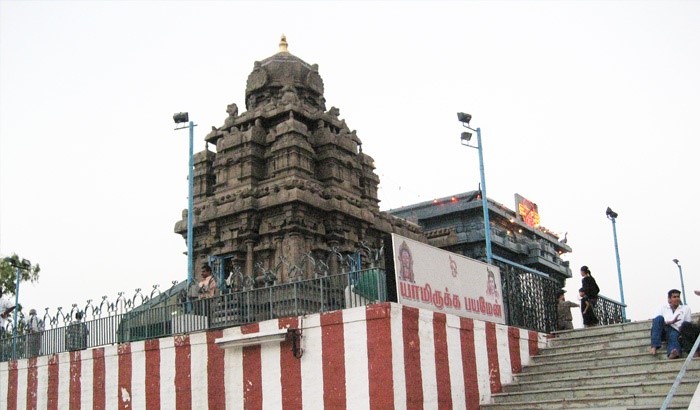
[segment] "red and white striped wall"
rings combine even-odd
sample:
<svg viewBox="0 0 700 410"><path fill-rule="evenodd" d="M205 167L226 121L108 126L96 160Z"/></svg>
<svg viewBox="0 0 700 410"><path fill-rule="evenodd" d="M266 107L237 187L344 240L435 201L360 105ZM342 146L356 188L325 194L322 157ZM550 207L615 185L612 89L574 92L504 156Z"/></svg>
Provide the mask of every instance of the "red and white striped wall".
<svg viewBox="0 0 700 410"><path fill-rule="evenodd" d="M0 409L322 409L477 409L513 377L546 342L545 334L388 303L383 303L329 313L267 321L246 326L104 347L31 359L0 363ZM215 340L273 332L286 327L302 328L303 357L294 358L291 341L223 348Z"/></svg>

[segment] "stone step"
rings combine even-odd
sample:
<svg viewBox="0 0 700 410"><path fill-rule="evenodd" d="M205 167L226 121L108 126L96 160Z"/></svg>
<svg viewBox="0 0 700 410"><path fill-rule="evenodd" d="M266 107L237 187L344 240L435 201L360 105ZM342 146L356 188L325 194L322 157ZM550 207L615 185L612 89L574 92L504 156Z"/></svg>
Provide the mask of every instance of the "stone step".
<svg viewBox="0 0 700 410"><path fill-rule="evenodd" d="M633 340L637 341L644 340L646 345L650 343L650 331L648 328L647 330L628 333L623 332L591 337L574 337L566 339L561 339L556 337L548 339L547 348L554 348L571 345L591 343L598 341L609 341L611 342L616 341Z"/></svg>
<svg viewBox="0 0 700 410"><path fill-rule="evenodd" d="M606 363L601 364L589 361L585 362L574 368L568 369L562 369L557 366L538 366L536 370L529 366L525 368L523 372L514 375L516 381L521 382L530 382L555 379L563 377L601 377L609 375L632 373L636 373L646 371L670 372L674 374L673 379L680 370L683 363L681 360L658 360L648 355L646 360L631 361L619 364ZM700 370L700 358L694 358L687 369L686 374L692 371Z"/></svg>
<svg viewBox="0 0 700 410"><path fill-rule="evenodd" d="M625 383L658 382L664 382L668 383L674 380L678 373L678 369L670 369L665 371L651 370L647 367L645 370L599 374L592 374L587 370L583 370L576 372L553 374L550 373L548 378L536 380L529 379L525 377L517 377L515 382L503 386L503 393L518 392L557 388L564 388L572 386L583 387L593 387L601 385L606 385L618 383L623 380ZM700 380L700 368L691 370L687 370L683 379L696 379Z"/></svg>
<svg viewBox="0 0 700 410"><path fill-rule="evenodd" d="M649 332L651 328L651 320L643 320L645 321L629 322L622 324L616 324L579 329L567 331L561 331L553 332L557 339L580 338L587 338L617 333L622 332L626 333L630 332L645 331Z"/></svg>
<svg viewBox="0 0 700 410"><path fill-rule="evenodd" d="M497 403L512 403L516 402L525 403L533 403L541 401L552 400L564 401L580 399L597 400L602 397L625 396L629 397L646 396L665 397L674 382L666 380L662 381L626 382L612 383L591 387L587 386L579 387L551 388L521 392L500 393L492 395L492 402ZM676 390L676 396L683 395L688 395L692 396L700 380L696 379L684 378ZM627 404L653 404L650 402L640 402L634 401ZM625 403L609 403L613 405L622 405Z"/></svg>
<svg viewBox="0 0 700 410"><path fill-rule="evenodd" d="M595 340L542 348L538 351L538 356L544 357L551 356L558 356L575 354L576 355L586 355L598 357L609 355L616 355L648 351L650 346L650 342L649 337L640 338L607 340Z"/></svg>
<svg viewBox="0 0 700 410"><path fill-rule="evenodd" d="M661 406L665 399L666 395L650 394L631 395L615 394L615 395L569 399L546 399L538 401L525 401L505 403L498 403L484 404L480 405L480 409L504 410L536 410L545 409L549 410L572 409L601 409L610 410L653 409L658 410ZM671 402L669 409L687 409L692 397L692 393L677 393Z"/></svg>
<svg viewBox="0 0 700 410"><path fill-rule="evenodd" d="M612 340L630 338L650 338L651 323L648 326L642 327L636 330L625 330L620 327L609 327L601 328L596 334L578 333L574 333L565 337L562 335L554 335L548 339L548 345L552 347L571 343L601 340Z"/></svg>
<svg viewBox="0 0 700 410"><path fill-rule="evenodd" d="M559 370L566 370L575 369L581 366L585 366L589 363L595 362L595 358L586 357L585 355L570 355L567 357L553 357L551 354L549 357L543 356L536 356L531 358L532 363L524 368L522 372L535 371L541 371L552 365ZM660 352L655 356L651 356L648 351L645 351L625 356L610 356L605 358L604 363L608 365L623 365L628 363L645 362L652 360L658 361L663 360L667 360L664 352ZM681 363L684 359L675 361Z"/></svg>

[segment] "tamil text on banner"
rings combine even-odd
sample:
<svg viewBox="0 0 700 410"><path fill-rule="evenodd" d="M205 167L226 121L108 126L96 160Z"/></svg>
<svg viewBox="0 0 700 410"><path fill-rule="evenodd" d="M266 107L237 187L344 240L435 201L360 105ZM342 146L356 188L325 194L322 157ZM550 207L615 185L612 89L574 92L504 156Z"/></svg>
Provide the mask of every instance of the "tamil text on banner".
<svg viewBox="0 0 700 410"><path fill-rule="evenodd" d="M392 238L398 297L398 302L405 305L453 314L461 316L504 324L505 322L500 284L500 271L498 267L437 248L392 233Z"/></svg>

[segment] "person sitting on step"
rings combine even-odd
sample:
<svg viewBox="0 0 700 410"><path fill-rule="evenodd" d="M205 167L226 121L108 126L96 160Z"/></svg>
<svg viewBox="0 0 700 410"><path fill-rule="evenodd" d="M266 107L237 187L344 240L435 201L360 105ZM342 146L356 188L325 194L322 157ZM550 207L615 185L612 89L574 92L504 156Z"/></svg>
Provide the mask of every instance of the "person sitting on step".
<svg viewBox="0 0 700 410"><path fill-rule="evenodd" d="M662 339L665 339L667 346L667 357L670 359L675 359L680 357L681 351L679 340L680 329L683 322L689 322L692 320L691 315L691 311L689 307L681 304L680 291L676 289L670 289L667 294L669 302L661 306L652 322L651 333L651 346L650 351L653 356L661 346Z"/></svg>

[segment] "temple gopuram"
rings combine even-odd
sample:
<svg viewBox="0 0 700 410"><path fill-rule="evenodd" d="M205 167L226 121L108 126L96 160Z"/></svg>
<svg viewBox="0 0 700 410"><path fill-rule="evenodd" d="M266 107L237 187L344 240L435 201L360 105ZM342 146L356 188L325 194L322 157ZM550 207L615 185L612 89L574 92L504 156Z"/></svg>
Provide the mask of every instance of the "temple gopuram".
<svg viewBox="0 0 700 410"><path fill-rule="evenodd" d="M245 96L246 112L240 113L236 103L229 105L223 126L213 128L206 137L207 149L194 155L194 196L193 259L195 267L209 262L221 279L235 273L232 279L234 288L240 288L254 280L256 286L271 282L280 283L312 277L315 270L325 269L327 274L338 273L338 255L350 254L360 249L381 249L383 239L391 232L419 240L425 240L419 226L380 211L377 190L379 182L373 159L362 151L362 143L355 130L350 129L336 107L326 108L323 82L316 64L312 65L289 53L287 41L283 35L277 54L255 63L247 81ZM175 224L175 232L187 237L187 211L183 211L183 219ZM209 150L209 144L215 146L215 151Z"/></svg>

